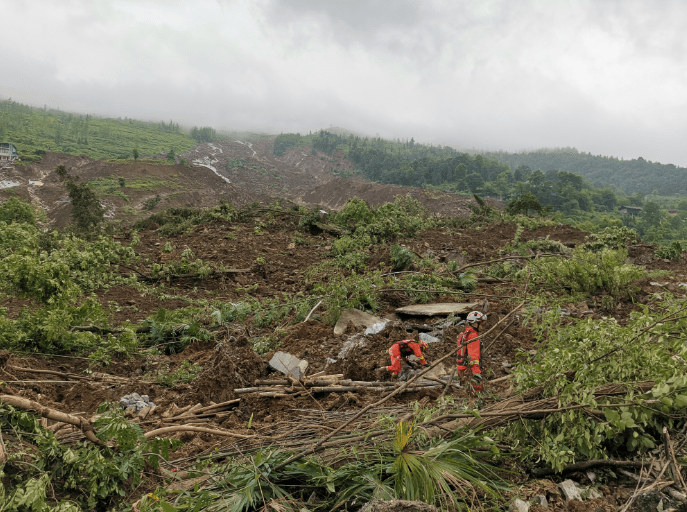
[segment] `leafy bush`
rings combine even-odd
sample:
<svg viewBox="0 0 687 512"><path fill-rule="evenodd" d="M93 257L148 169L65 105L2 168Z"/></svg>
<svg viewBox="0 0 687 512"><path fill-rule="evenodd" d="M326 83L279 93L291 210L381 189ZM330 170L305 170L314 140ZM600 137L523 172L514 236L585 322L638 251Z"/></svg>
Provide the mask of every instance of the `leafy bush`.
<svg viewBox="0 0 687 512"><path fill-rule="evenodd" d="M592 233L585 238L586 242L580 246L584 249L596 252L605 249L619 249L623 248L630 242L638 238L635 230L625 227L614 226L603 229L600 233Z"/></svg>
<svg viewBox="0 0 687 512"><path fill-rule="evenodd" d="M395 271L399 271L406 270L410 265L414 257L414 253L407 248L399 245L392 245L390 249L391 258L391 262L392 266Z"/></svg>
<svg viewBox="0 0 687 512"><path fill-rule="evenodd" d="M675 261L680 261L682 258L682 253L683 249L681 244L677 241L673 241L670 245L666 246L659 247L655 253L655 257L659 259L667 259Z"/></svg>
<svg viewBox="0 0 687 512"><path fill-rule="evenodd" d="M7 224L18 223L23 223L35 226L37 218L37 209L29 203L23 201L14 196L9 199L0 205L0 222L3 222Z"/></svg>
<svg viewBox="0 0 687 512"><path fill-rule="evenodd" d="M133 489L140 484L143 470L147 462L157 468L158 459L145 454L160 452L160 447L180 444L164 440L147 441L140 427L124 418L121 408L117 406L99 409L102 415L94 424L97 437L103 441L114 441L119 449L114 449L87 444L70 447L58 442L54 434L41 426L39 421L30 413L2 404L0 408L0 424L5 432L3 436L10 455L3 469L4 476L0 489L0 506L5 510L37 510L58 512L74 512L82 510L111 509L118 498L126 494L126 489ZM46 490L50 486L53 499L57 495L68 500L55 504L55 508L48 508Z"/></svg>
<svg viewBox="0 0 687 512"><path fill-rule="evenodd" d="M172 372L170 372L168 367L162 368L152 373L147 373L144 377L148 379L151 379L164 386L171 387L180 384L189 383L199 376L203 368L196 363L191 363L188 361L183 361L179 368Z"/></svg>
<svg viewBox="0 0 687 512"><path fill-rule="evenodd" d="M556 291L567 290L572 294L579 293L590 295L603 291L617 298L625 298L633 295L637 288L632 286L633 282L643 277L645 273L642 269L636 266L626 263L627 253L625 249L614 250L604 249L596 253L577 247L569 258L548 258L531 261L526 268L531 274L531 281L546 289ZM519 276L524 277L527 272L521 269Z"/></svg>
<svg viewBox="0 0 687 512"><path fill-rule="evenodd" d="M579 459L599 459L622 456L626 452L645 452L660 444L663 425L683 420L687 404L687 377L684 373L684 362L687 357L687 348L682 339L669 335L674 331L683 332L687 324L681 313L685 302L671 300L656 304L656 314L646 307L622 327L614 318L562 322L559 308L550 309L537 320L537 315L532 314L533 329L540 343L535 360L523 360L514 372L520 390L527 390L541 385L541 397L555 397L560 407L581 404L588 406L588 411L577 409L535 420L524 420L512 424L500 432L524 451L525 457L533 461L542 459L557 470ZM617 396L593 395L594 388L610 383L621 383L625 390ZM646 394L634 388L632 382L654 381L653 389ZM548 297L532 305L532 312L542 310L535 307L551 304ZM646 332L658 319L668 316L678 320L664 320ZM634 404L614 407L605 407L611 404ZM656 401L649 406L647 399Z"/></svg>
<svg viewBox="0 0 687 512"><path fill-rule="evenodd" d="M516 215L520 214L525 215L529 215L530 210L542 215L544 209L536 197L531 193L526 193L518 199L514 199L509 203L506 212L512 215Z"/></svg>

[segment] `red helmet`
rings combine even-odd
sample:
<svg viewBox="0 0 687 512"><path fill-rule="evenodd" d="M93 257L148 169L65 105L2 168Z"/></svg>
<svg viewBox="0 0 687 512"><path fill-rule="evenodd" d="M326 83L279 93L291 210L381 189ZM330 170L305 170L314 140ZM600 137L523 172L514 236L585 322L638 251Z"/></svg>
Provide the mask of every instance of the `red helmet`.
<svg viewBox="0 0 687 512"><path fill-rule="evenodd" d="M487 315L482 313L478 311L473 311L468 314L466 321L471 324L474 323L482 322L487 320Z"/></svg>
<svg viewBox="0 0 687 512"><path fill-rule="evenodd" d="M429 347L428 343L426 341L420 340L419 342L419 346L424 350L428 349Z"/></svg>

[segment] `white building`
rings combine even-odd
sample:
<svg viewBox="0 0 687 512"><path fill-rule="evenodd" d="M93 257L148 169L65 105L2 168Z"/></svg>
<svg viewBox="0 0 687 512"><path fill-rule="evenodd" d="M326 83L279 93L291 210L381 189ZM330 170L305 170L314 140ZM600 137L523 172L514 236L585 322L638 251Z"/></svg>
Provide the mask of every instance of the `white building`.
<svg viewBox="0 0 687 512"><path fill-rule="evenodd" d="M11 162L17 159L19 155L17 149L13 144L9 143L0 143L0 162L7 162L7 161Z"/></svg>

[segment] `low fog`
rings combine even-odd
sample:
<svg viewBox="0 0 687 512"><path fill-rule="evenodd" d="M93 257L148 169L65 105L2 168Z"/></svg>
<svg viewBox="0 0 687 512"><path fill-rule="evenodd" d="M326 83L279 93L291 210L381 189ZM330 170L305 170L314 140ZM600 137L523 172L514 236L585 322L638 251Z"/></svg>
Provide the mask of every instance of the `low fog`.
<svg viewBox="0 0 687 512"><path fill-rule="evenodd" d="M679 1L583 0L556 2L509 0L480 1L284 0L199 0L194 2L130 0L72 1L68 2L5 0L2 8L0 96L31 104L99 115L179 122L186 125L209 125L219 129L304 133L333 125L384 138L413 138L419 142L450 145L455 147L513 151L546 147L575 147L580 151L687 166L687 149L682 142L687 126L687 52L684 34L687 4Z"/></svg>

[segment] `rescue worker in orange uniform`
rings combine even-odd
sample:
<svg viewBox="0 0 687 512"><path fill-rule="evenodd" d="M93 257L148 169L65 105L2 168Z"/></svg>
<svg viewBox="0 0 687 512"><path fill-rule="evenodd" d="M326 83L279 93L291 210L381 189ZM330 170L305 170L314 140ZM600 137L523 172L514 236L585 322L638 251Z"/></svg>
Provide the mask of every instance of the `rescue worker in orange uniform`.
<svg viewBox="0 0 687 512"><path fill-rule="evenodd" d="M471 382L474 391L482 391L480 358L481 356L481 342L479 339L472 342L469 341L478 337L481 324L487 320L487 315L477 311L471 311L467 317L467 325L464 332L460 333L457 339L457 364L456 366L458 374ZM466 346L462 346L464 341L468 342Z"/></svg>
<svg viewBox="0 0 687 512"><path fill-rule="evenodd" d="M425 351L428 347L427 342L423 341L416 342L413 340L402 340L395 343L390 347L389 352L391 359L391 365L383 367L377 369L378 373L386 370L390 371L393 375L397 376L401 373L404 361L411 367L416 367L418 364L408 359L413 354L417 357L421 365L426 365L427 363L422 353L423 348Z"/></svg>

